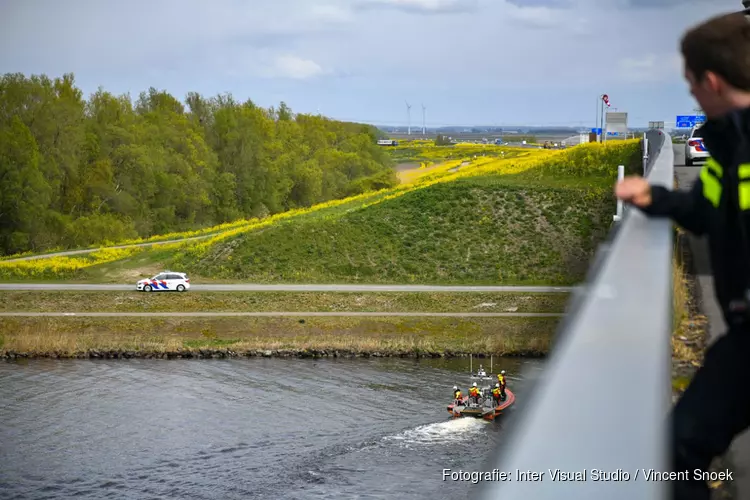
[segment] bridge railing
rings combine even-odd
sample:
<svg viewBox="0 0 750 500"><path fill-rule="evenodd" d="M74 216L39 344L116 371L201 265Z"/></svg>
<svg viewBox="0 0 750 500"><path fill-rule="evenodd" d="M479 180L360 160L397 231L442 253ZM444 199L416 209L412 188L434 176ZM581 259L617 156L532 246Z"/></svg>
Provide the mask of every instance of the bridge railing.
<svg viewBox="0 0 750 500"><path fill-rule="evenodd" d="M671 401L672 268L673 244L672 223L666 219L649 219L636 209L626 210L605 244L600 247L584 286L579 288L560 327L544 370L524 404L522 397L504 433L508 437L486 471L497 469L493 475L481 478L477 493L480 498L511 500L556 500L560 499L653 500L666 498L668 481L647 481L643 473L667 471L667 419ZM673 188L673 143L668 135L658 131L649 131L645 143L648 155L645 175L651 183ZM555 470L567 473L584 472L586 481L554 479ZM528 471L541 475L522 478L517 474Z"/></svg>

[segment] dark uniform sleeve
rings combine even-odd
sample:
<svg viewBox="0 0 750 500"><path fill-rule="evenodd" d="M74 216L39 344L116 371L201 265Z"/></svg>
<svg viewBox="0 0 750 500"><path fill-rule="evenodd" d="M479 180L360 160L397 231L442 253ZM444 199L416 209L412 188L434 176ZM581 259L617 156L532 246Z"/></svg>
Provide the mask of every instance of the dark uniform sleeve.
<svg viewBox="0 0 750 500"><path fill-rule="evenodd" d="M647 207L639 209L648 216L663 217L668 217L684 229L698 236L703 235L706 231L702 209L703 211L703 184L699 177L694 183L690 191L680 191L670 190L662 186L651 186L652 203Z"/></svg>

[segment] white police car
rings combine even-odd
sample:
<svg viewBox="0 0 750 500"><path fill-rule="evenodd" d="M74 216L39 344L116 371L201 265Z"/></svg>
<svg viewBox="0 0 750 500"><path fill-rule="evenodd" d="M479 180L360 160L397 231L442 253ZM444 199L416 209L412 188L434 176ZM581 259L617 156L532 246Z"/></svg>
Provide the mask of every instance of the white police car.
<svg viewBox="0 0 750 500"><path fill-rule="evenodd" d="M709 158L710 154L704 145L702 133L700 124L692 129L691 133L685 144L685 166L693 166L696 160L704 160Z"/></svg>
<svg viewBox="0 0 750 500"><path fill-rule="evenodd" d="M137 290L146 292L157 291L175 291L182 292L187 291L190 287L189 279L185 273L180 273L169 271L165 271L151 278L138 281L136 287Z"/></svg>

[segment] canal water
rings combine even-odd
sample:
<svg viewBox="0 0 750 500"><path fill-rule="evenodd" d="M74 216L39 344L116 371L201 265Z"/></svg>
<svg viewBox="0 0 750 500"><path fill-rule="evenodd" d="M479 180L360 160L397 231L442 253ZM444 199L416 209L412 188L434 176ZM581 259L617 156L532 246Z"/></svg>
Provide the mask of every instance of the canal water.
<svg viewBox="0 0 750 500"><path fill-rule="evenodd" d="M259 359L206 360L37 360L0 363L0 499L107 499L222 499L247 498L332 499L371 498L468 498L471 483L443 481L443 469L471 471L487 468L487 457L507 439L504 420L488 422L472 419L450 419L446 409L455 383L467 391L469 360L403 360L399 359L339 360ZM494 366L508 371L510 387L520 400L542 366L542 361L496 360Z"/></svg>

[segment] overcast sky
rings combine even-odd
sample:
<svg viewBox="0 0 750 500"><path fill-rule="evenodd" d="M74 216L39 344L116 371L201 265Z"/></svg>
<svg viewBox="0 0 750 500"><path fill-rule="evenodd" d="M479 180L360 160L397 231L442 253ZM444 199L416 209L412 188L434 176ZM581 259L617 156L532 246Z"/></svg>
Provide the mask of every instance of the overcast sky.
<svg viewBox="0 0 750 500"><path fill-rule="evenodd" d="M336 118L382 124L406 125L406 100L411 104L412 125L422 125L422 103L426 106L427 125L470 124L503 125L512 124L594 126L598 94L608 93L613 109L628 112L630 126L645 126L649 120L674 121L677 114L691 114L695 104L683 81L678 50L679 38L686 28L712 15L741 9L741 0L133 0L117 2L102 0L0 0L0 71L58 76L71 71L87 96L101 86L110 92L135 95L151 86L166 90L182 100L190 90L209 95L230 91L239 100L251 99L264 107L284 101L296 112L318 112Z"/></svg>

